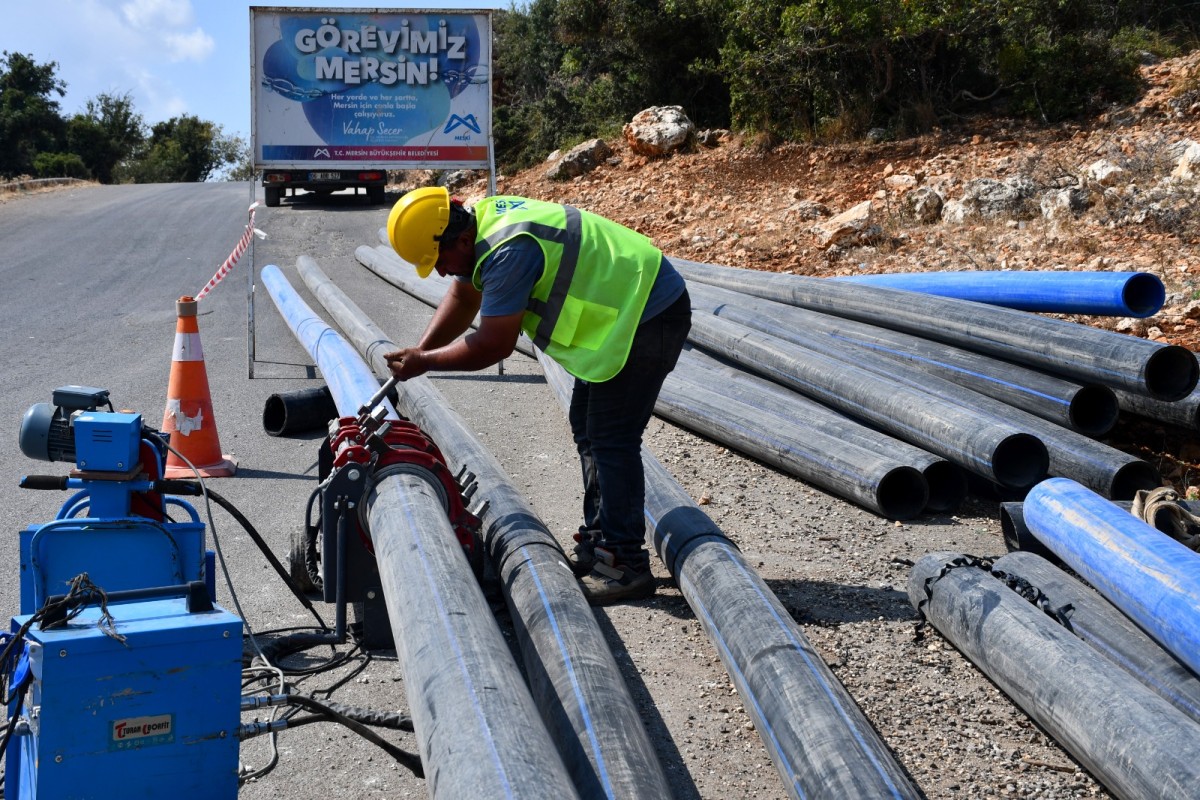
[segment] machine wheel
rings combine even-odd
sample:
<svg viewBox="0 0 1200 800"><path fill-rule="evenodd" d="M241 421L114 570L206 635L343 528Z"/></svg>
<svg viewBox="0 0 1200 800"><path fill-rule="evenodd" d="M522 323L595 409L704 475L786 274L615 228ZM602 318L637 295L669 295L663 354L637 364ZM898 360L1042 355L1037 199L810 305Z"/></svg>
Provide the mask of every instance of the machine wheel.
<svg viewBox="0 0 1200 800"><path fill-rule="evenodd" d="M368 186L368 199L371 204L380 205L384 204L386 201L386 186Z"/></svg>
<svg viewBox="0 0 1200 800"><path fill-rule="evenodd" d="M265 196L265 205L269 207L279 207L283 190L280 188L266 187L264 192Z"/></svg>

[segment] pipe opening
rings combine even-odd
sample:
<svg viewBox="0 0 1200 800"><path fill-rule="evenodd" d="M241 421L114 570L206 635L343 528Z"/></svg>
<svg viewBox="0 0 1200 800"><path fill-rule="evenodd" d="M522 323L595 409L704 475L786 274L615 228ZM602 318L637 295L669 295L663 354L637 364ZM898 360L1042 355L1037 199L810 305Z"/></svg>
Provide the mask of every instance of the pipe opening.
<svg viewBox="0 0 1200 800"><path fill-rule="evenodd" d="M959 507L965 499L968 491L968 482L962 469L950 461L936 461L922 471L928 485L929 497L926 504L926 511L938 513L950 512Z"/></svg>
<svg viewBox="0 0 1200 800"><path fill-rule="evenodd" d="M896 520L905 520L915 518L926 506L929 492L924 476L912 466L902 466L891 470L880 479L876 493L876 502L885 517Z"/></svg>
<svg viewBox="0 0 1200 800"><path fill-rule="evenodd" d="M1018 433L1007 437L998 444L992 453L992 469L995 481L1005 488L1021 490L1029 489L1046 476L1049 464L1049 455L1043 442L1032 434Z"/></svg>
<svg viewBox="0 0 1200 800"><path fill-rule="evenodd" d="M1156 488L1162 485L1162 479L1158 470L1152 465L1147 462L1138 460L1129 463L1121 467L1116 473L1111 481L1109 496L1111 500L1133 500L1138 490L1148 490Z"/></svg>
<svg viewBox="0 0 1200 800"><path fill-rule="evenodd" d="M1179 400L1187 396L1196 386L1200 373L1200 365L1195 354L1189 349L1176 345L1169 345L1157 350L1147 361L1145 369L1145 381L1148 393L1154 398L1170 402Z"/></svg>
<svg viewBox="0 0 1200 800"><path fill-rule="evenodd" d="M1157 276L1147 273L1138 273L1125 282L1122 293L1122 301L1129 310L1131 316L1142 318L1148 317L1158 312L1165 302L1165 288L1162 282Z"/></svg>
<svg viewBox="0 0 1200 800"><path fill-rule="evenodd" d="M1091 437L1101 437L1110 432L1117 422L1119 414L1119 405L1115 392L1108 387L1097 385L1088 385L1081 388L1071 399L1068 414L1071 424L1078 432Z"/></svg>

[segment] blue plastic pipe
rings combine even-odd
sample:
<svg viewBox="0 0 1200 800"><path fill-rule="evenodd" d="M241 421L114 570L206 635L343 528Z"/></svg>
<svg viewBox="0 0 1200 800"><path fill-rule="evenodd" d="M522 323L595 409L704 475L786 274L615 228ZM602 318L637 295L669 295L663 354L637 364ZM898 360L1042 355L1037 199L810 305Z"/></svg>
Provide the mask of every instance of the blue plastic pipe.
<svg viewBox="0 0 1200 800"><path fill-rule="evenodd" d="M1200 673L1200 555L1072 480L1054 477L1035 486L1027 496L1023 508L1024 520L1030 531L1067 565L1193 671Z"/></svg>
<svg viewBox="0 0 1200 800"><path fill-rule="evenodd" d="M262 281L294 335L321 369L322 375L333 397L339 416L356 416L361 405L379 391L379 381L365 364L354 348L339 335L300 299L276 265L266 265L261 272ZM380 403L388 409L387 419L398 420L399 416L388 399L384 398Z"/></svg>
<svg viewBox="0 0 1200 800"><path fill-rule="evenodd" d="M960 272L927 272L847 276L836 280L918 292L1034 312L1119 316L1145 318L1157 313L1165 301L1165 289L1161 280L1153 274L1137 272L966 271Z"/></svg>

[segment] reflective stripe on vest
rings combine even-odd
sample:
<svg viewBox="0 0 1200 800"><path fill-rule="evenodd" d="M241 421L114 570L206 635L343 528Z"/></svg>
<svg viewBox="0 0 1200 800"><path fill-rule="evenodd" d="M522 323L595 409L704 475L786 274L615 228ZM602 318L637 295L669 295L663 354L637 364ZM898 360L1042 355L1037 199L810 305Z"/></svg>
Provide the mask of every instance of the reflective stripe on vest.
<svg viewBox="0 0 1200 800"><path fill-rule="evenodd" d="M502 242L522 233L528 233L538 238L563 244L563 251L549 296L545 301L530 297L527 309L541 318L533 340L535 345L545 350L563 307L578 264L581 235L581 218L578 209L568 205L563 205L566 219L566 228L562 229L540 223L526 221L506 226L476 244L475 252L477 261Z"/></svg>

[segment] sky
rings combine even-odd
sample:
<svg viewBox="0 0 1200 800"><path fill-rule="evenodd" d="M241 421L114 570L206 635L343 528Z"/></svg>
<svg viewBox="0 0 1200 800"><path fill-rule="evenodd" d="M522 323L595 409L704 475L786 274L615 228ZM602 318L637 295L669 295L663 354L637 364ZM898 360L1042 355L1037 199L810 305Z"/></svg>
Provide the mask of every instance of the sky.
<svg viewBox="0 0 1200 800"><path fill-rule="evenodd" d="M185 113L219 124L226 134L250 138L250 97L249 12L251 5L292 8L389 8L393 6L366 2L304 2L252 3L236 0L0 0L0 51L25 53L38 64L57 62L56 76L67 84L65 97L53 96L66 118L84 110L87 101L102 93L131 95L134 109L149 126ZM397 7L421 10L446 9L510 8L509 0L437 0Z"/></svg>

